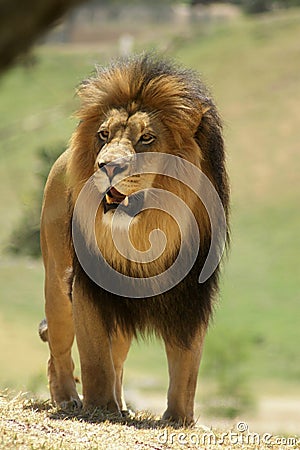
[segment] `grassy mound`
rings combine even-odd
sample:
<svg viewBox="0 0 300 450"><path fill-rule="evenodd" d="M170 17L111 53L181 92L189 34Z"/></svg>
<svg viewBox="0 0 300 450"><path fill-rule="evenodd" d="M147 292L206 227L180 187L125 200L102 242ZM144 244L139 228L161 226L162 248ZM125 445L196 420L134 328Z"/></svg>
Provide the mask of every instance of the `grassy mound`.
<svg viewBox="0 0 300 450"><path fill-rule="evenodd" d="M88 414L74 411L59 411L53 408L46 402L40 402L21 394L15 397L10 397L3 393L0 396L0 448L5 450L12 449L77 450L109 449L114 450L158 450L167 449L178 450L184 448L190 449L203 448L218 449L221 445L227 448L244 449L269 449L279 450L284 444L286 449L297 448L297 438L286 438L278 436L271 436L265 437L249 431L243 422L239 423L235 429L229 430L217 430L205 428L198 424L191 428L175 427L144 412L137 413L134 418L123 419L112 415L108 415L98 410L92 411Z"/></svg>

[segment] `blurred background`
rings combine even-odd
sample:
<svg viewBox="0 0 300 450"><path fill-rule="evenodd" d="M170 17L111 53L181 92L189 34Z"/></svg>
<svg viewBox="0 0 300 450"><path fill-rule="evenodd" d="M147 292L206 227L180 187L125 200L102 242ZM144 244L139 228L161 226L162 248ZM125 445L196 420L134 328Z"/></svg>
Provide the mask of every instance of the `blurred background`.
<svg viewBox="0 0 300 450"><path fill-rule="evenodd" d="M251 431L278 433L299 433L300 413L300 357L299 353L300 249L299 225L300 163L299 151L300 95L300 0L234 0L217 3L206 0L179 1L173 0L93 0L73 8L27 52L20 55L13 66L1 75L0 84L0 389L26 390L45 398L49 397L46 375L47 346L38 339L37 326L44 315L43 292L43 271L39 247L39 218L43 187L49 168L57 156L65 149L77 121L71 116L79 104L73 93L80 81L92 73L95 64L107 64L112 57L153 49L174 58L183 65L196 69L211 89L223 118L232 191L232 246L222 279L219 303L207 337L196 400L196 417L207 426L232 425L241 419L249 424ZM162 413L166 403L167 368L162 345L154 340L148 343L136 343L130 351L125 374L126 397L132 407Z"/></svg>

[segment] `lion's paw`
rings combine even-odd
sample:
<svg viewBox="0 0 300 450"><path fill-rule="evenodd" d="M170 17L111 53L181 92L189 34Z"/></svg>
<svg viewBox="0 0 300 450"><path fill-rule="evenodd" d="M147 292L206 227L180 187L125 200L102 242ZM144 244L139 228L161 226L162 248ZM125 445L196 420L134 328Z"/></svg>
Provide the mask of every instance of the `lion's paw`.
<svg viewBox="0 0 300 450"><path fill-rule="evenodd" d="M133 411L129 409L125 409L127 410L122 410L120 411L123 418L129 419L133 419L135 418L135 414L134 411Z"/></svg>
<svg viewBox="0 0 300 450"><path fill-rule="evenodd" d="M75 398L71 397L71 399L66 401L59 402L58 406L59 408L64 410L77 409L81 409L82 407L82 402L79 398Z"/></svg>

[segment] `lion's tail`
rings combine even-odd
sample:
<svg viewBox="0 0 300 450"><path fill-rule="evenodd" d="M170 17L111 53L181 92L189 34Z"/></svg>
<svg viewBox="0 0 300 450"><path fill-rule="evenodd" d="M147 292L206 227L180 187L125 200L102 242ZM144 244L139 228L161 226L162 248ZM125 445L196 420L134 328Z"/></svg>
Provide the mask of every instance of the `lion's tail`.
<svg viewBox="0 0 300 450"><path fill-rule="evenodd" d="M44 319L40 322L39 326L38 331L40 337L43 342L48 342L48 326L47 321L48 320Z"/></svg>

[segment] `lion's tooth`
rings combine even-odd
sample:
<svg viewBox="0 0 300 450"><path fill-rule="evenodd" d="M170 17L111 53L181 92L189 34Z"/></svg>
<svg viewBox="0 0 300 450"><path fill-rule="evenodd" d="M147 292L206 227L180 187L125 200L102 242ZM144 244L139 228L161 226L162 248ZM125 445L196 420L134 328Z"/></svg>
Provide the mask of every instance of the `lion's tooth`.
<svg viewBox="0 0 300 450"><path fill-rule="evenodd" d="M106 194L105 197L107 203L110 204L112 203L112 199L107 195L109 194Z"/></svg>
<svg viewBox="0 0 300 450"><path fill-rule="evenodd" d="M126 196L123 201L124 206L126 206L127 207L129 203L129 201L128 196Z"/></svg>

